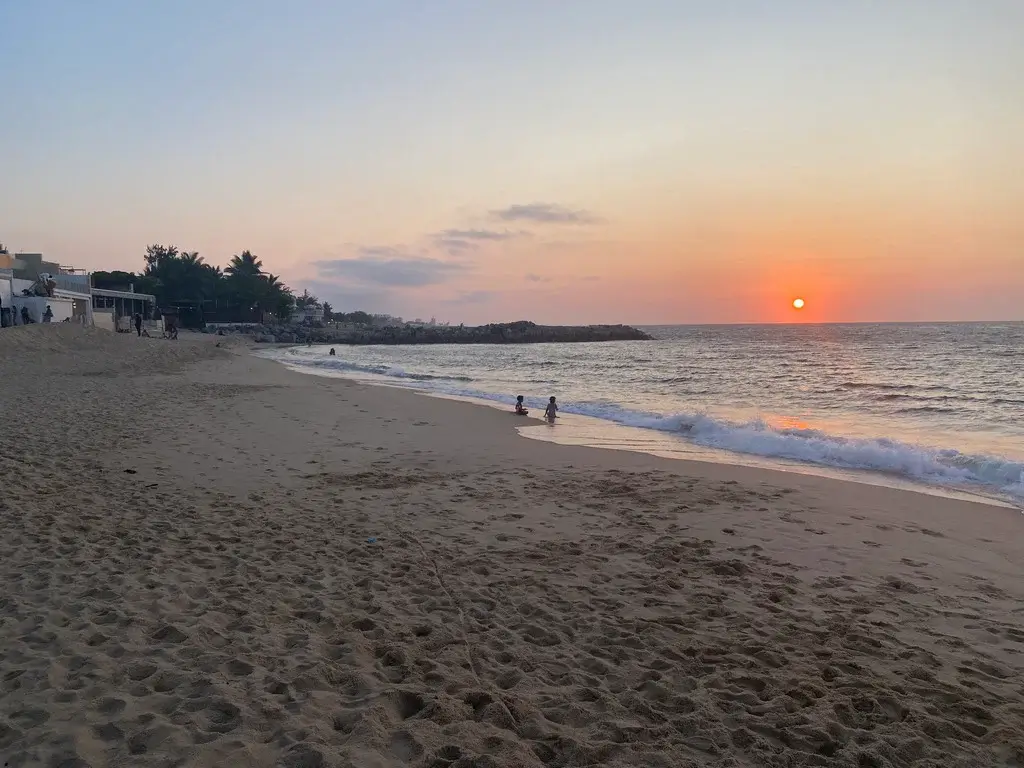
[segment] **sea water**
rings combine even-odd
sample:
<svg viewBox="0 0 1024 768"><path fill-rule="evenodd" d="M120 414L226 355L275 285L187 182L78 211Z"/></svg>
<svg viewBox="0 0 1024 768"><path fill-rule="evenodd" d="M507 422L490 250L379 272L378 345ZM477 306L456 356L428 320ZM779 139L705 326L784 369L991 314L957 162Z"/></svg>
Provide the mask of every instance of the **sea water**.
<svg viewBox="0 0 1024 768"><path fill-rule="evenodd" d="M645 451L661 455L750 464L833 475L836 470L872 473L868 480L900 479L937 488L969 491L1019 504L1024 502L1024 323L675 326L645 328L656 340L643 342L509 345L336 346L336 357L322 346L275 349L266 354L300 371L392 384L431 393L488 401L512 409L516 395L524 394L526 405L540 414L549 396L556 395L562 416L555 428L527 426L521 430L529 436L577 444Z"/></svg>

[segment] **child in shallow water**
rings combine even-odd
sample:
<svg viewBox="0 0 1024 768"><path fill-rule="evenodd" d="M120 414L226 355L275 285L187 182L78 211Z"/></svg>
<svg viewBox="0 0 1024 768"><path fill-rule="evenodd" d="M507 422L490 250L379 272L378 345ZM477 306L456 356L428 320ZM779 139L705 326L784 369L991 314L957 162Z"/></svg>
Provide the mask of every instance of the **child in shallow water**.
<svg viewBox="0 0 1024 768"><path fill-rule="evenodd" d="M553 422L556 417L558 409L555 396L551 396L545 410L545 416L549 422Z"/></svg>
<svg viewBox="0 0 1024 768"><path fill-rule="evenodd" d="M529 411L524 406L524 398L522 395L518 395L516 400L515 409L515 413L519 415L527 415Z"/></svg>

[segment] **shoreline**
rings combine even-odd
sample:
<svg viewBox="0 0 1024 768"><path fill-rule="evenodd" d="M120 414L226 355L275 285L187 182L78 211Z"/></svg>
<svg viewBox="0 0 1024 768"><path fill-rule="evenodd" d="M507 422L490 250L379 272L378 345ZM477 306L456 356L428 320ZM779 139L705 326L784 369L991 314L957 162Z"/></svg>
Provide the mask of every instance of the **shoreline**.
<svg viewBox="0 0 1024 768"><path fill-rule="evenodd" d="M542 418L529 417L515 426L523 437L562 445L642 454L664 460L703 463L739 467L749 467L786 474L796 474L893 489L1011 509L1024 514L1024 500L991 489L954 486L928 482L878 470L842 467L720 449L706 448L669 433L629 426L589 416L561 414L558 423L563 427L560 432L549 431ZM297 366L260 353L268 345L261 345L252 352L258 357L276 362L296 373L346 381L409 392L417 395L472 404L504 412L508 410L499 401L422 389L367 375L356 375L352 372L322 372ZM279 348L290 348L296 345L279 345ZM577 428L564 429L567 423Z"/></svg>
<svg viewBox="0 0 1024 768"><path fill-rule="evenodd" d="M136 339L93 330L40 327L0 338L0 355L17 360L0 391L4 412L47 415L10 421L12 449L0 454L7 535L0 542L0 641L5 649L0 690L0 757L14 768L48 764L162 766L181 759L191 768L243 765L522 768L595 765L639 766L939 765L962 768L1024 761L1024 632L1021 518L1014 510L819 477L522 440L511 413L391 388L302 374L216 339Z"/></svg>

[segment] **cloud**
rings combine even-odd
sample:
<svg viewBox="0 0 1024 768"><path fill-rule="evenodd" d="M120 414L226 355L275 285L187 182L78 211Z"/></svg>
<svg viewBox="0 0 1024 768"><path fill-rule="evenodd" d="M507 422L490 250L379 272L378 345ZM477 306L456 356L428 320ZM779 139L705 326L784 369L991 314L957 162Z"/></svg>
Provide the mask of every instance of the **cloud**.
<svg viewBox="0 0 1024 768"><path fill-rule="evenodd" d="M528 221L539 223L598 224L599 219L589 212L581 209L575 210L558 204L546 203L531 203L529 204L514 204L502 209L494 210L490 212L493 217L505 221Z"/></svg>
<svg viewBox="0 0 1024 768"><path fill-rule="evenodd" d="M506 230L501 231L482 229L446 229L433 235L433 239L437 245L444 248L453 255L478 248L483 243L508 241L518 237L529 236L530 233L524 231L514 232Z"/></svg>
<svg viewBox="0 0 1024 768"><path fill-rule="evenodd" d="M394 246L363 246L358 248L358 252L361 257L368 258L403 258L409 256L408 252L402 248Z"/></svg>
<svg viewBox="0 0 1024 768"><path fill-rule="evenodd" d="M455 297L445 300L444 304L455 305L470 304L486 302L495 298L498 294L494 291L482 290L475 290L471 291L464 291Z"/></svg>
<svg viewBox="0 0 1024 768"><path fill-rule="evenodd" d="M550 282L552 278L539 275L533 273L529 273L524 276L525 280L529 282Z"/></svg>
<svg viewBox="0 0 1024 768"><path fill-rule="evenodd" d="M406 288L440 284L468 270L468 265L425 257L411 256L398 249L387 247L360 248L360 257L319 261L314 263L321 277L342 279L366 285Z"/></svg>
<svg viewBox="0 0 1024 768"><path fill-rule="evenodd" d="M521 236L528 233L521 232L501 231L479 229L447 229L437 234L439 238L454 238L466 240L485 241L499 241L506 240Z"/></svg>
<svg viewBox="0 0 1024 768"><path fill-rule="evenodd" d="M296 281L301 287L307 289L313 294L330 303L334 311L349 311L360 310L401 315L404 308L399 295L387 289L344 285L331 281L314 279Z"/></svg>

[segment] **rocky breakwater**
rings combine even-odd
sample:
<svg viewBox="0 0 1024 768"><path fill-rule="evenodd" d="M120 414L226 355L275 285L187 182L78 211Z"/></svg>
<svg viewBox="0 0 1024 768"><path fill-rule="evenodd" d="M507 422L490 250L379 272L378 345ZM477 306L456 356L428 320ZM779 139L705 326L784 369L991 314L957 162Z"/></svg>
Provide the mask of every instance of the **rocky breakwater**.
<svg viewBox="0 0 1024 768"><path fill-rule="evenodd" d="M348 326L286 326L221 330L244 333L261 343L303 343L353 345L457 344L501 344L594 342L651 340L650 336L641 330L625 325L543 326L527 321L476 326L420 326L408 325L392 327Z"/></svg>

